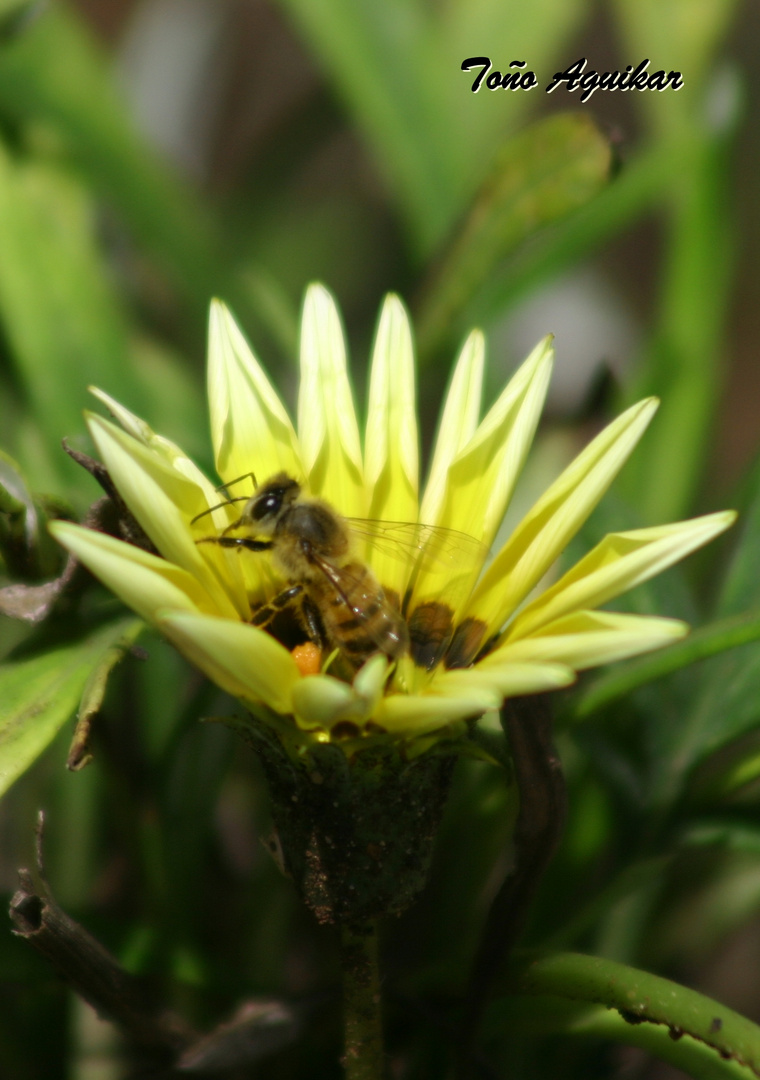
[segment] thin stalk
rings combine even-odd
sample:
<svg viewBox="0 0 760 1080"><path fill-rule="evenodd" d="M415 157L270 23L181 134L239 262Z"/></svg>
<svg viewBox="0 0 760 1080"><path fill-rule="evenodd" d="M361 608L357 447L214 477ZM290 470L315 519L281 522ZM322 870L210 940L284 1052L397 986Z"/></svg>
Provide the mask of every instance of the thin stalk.
<svg viewBox="0 0 760 1080"><path fill-rule="evenodd" d="M378 942L377 923L373 921L357 926L344 926L342 930L342 957L344 988L344 1065L346 1080L382 1080L385 1074L382 1029L381 999L378 960Z"/></svg>

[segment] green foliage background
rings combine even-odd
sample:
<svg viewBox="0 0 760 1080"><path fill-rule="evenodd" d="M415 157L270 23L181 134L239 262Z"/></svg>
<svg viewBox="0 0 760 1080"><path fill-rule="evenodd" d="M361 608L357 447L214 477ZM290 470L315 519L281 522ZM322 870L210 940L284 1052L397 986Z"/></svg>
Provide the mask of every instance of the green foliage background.
<svg viewBox="0 0 760 1080"><path fill-rule="evenodd" d="M61 437L87 451L81 415L90 383L107 390L211 469L202 381L206 311L212 294L228 301L287 400L293 396L299 301L310 279L325 280L343 307L359 387L381 293L394 288L409 302L417 330L424 434L429 439L450 360L466 329L476 323L495 333L523 299L591 264L635 293L644 338L624 377L575 416L547 425L538 447L567 454L605 415L647 393L662 396L661 414L615 488L575 543L577 555L602 533L734 504L744 513L735 535L627 598L631 610L686 617L700 629L667 652L592 675L557 700L558 739L570 786L570 825L537 904L525 944L533 948L581 951L694 984L760 1021L759 935L760 889L760 471L749 459L759 440L720 407L728 399L751 416L751 366L739 367L758 280L756 80L742 61L760 41L757 13L726 0L537 0L447 0L291 0L229 4L230 17L262 29L256 53L274 97L299 90L255 140L221 119L204 176L187 175L140 135L114 78L109 20L97 6L3 0L0 4L0 533L7 579L39 584L61 570L43 527L49 514L81 516L99 492L59 447ZM268 834L266 797L253 756L223 727L196 721L231 708L158 638L142 633L148 663L129 656L113 669L114 646L135 628L116 603L92 587L75 610L62 610L41 627L0 619L0 841L0 887L10 900L16 866L31 863L35 814L46 807L46 870L60 903L105 941L129 970L150 975L167 1001L207 1028L246 997L259 994L305 999L337 985L334 940L302 910L259 841ZM385 931L389 1050L399 1077L445 1076L449 1057L430 1006L460 992L499 873L506 868L515 801L503 769L472 761L460 765L429 888L417 907ZM504 984L489 1013L484 1049L495 1077L663 1076L650 1053L697 1077L749 1076L736 1041L718 1049L621 1018L607 988L556 965L536 985ZM34 954L9 934L0 934L0 1077L85 1077L99 1038L107 1076L142 1075L121 1060L115 1035L92 1034L90 1020ZM546 97L541 87L580 55L602 71L651 57L651 68L681 69L685 85L678 93ZM337 1077L340 1033L329 994L298 1043L258 1066L261 1077ZM461 60L487 53L497 67L524 58L540 79L533 93L471 91ZM63 769L76 708L98 713L94 764L76 774ZM628 966L615 977L639 987Z"/></svg>

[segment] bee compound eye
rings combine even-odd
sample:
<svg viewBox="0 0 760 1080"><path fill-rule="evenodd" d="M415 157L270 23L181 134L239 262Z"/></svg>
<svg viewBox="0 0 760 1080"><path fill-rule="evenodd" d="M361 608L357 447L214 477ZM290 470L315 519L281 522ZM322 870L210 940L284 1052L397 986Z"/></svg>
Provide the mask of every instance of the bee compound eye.
<svg viewBox="0 0 760 1080"><path fill-rule="evenodd" d="M279 492L274 492L257 499L253 507L252 514L253 519L259 521L267 516L278 512L282 503L282 496Z"/></svg>

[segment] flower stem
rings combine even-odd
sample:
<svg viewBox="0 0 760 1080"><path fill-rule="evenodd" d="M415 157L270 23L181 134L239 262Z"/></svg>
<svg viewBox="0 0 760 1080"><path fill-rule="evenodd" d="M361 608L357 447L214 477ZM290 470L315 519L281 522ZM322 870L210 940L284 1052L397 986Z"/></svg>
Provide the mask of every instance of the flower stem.
<svg viewBox="0 0 760 1080"><path fill-rule="evenodd" d="M383 1080L384 1072L380 984L378 962L378 944L377 923L372 921L359 925L344 926L342 930L342 957L344 988L344 1065L346 1080Z"/></svg>

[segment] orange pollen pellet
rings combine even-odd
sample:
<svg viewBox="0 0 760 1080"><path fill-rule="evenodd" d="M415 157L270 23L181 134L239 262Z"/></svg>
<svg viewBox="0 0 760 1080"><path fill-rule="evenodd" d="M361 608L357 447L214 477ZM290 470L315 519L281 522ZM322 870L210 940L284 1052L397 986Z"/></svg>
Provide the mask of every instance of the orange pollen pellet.
<svg viewBox="0 0 760 1080"><path fill-rule="evenodd" d="M296 663L302 676L319 674L321 664L321 651L317 645L312 642L307 642L297 646L293 649L291 654Z"/></svg>

